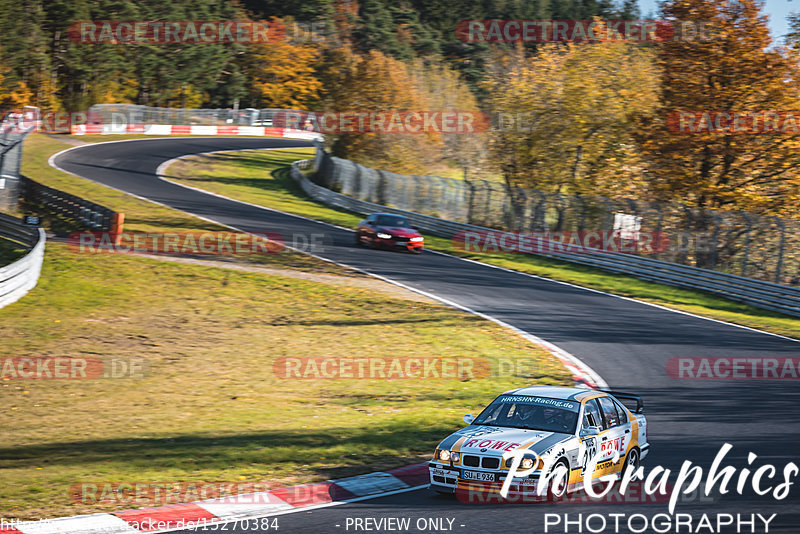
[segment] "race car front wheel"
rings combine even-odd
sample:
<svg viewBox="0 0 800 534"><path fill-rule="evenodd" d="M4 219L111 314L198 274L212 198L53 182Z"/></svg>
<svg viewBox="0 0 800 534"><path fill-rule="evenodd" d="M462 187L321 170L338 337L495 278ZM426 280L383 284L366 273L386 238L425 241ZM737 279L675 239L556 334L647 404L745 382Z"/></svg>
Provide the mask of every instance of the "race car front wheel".
<svg viewBox="0 0 800 534"><path fill-rule="evenodd" d="M626 458L624 469L626 470L629 469L633 470L634 472L638 469L641 464L641 460L640 456L639 449L634 447L629 452ZM630 480L636 480L636 477L635 477ZM623 473L624 476L624 470Z"/></svg>
<svg viewBox="0 0 800 534"><path fill-rule="evenodd" d="M566 495L569 482L569 467L562 461L560 461L554 465L551 471L551 475L549 484L548 493L554 501L561 500Z"/></svg>

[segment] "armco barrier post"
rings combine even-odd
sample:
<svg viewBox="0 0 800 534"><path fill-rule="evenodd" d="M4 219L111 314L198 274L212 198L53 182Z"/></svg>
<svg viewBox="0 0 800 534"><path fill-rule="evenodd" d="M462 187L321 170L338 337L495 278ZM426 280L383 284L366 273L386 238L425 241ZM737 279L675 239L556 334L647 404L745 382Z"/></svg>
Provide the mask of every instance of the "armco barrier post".
<svg viewBox="0 0 800 534"><path fill-rule="evenodd" d="M313 170L315 173L319 171L322 165L322 161L325 155L324 149L324 145L319 139L313 139L312 143L316 151L313 162Z"/></svg>
<svg viewBox="0 0 800 534"><path fill-rule="evenodd" d="M747 272L751 241L751 236L753 228L753 218L748 213L741 211L737 212L745 219L747 227L745 243L741 263L741 276L747 276Z"/></svg>

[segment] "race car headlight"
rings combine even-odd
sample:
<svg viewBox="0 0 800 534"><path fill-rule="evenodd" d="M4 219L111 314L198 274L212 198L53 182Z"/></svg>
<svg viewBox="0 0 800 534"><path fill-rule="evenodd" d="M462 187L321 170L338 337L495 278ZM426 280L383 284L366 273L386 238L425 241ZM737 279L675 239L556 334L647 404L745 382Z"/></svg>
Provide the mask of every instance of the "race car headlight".
<svg viewBox="0 0 800 534"><path fill-rule="evenodd" d="M392 235L391 234L383 233L380 232L376 234L378 238L385 239L391 239L392 237Z"/></svg>
<svg viewBox="0 0 800 534"><path fill-rule="evenodd" d="M534 460L531 458L523 458L519 466L523 469L528 469L532 468L534 464Z"/></svg>
<svg viewBox="0 0 800 534"><path fill-rule="evenodd" d="M422 237L413 237L409 239L411 240L409 241L414 242L420 242L424 241L424 238Z"/></svg>
<svg viewBox="0 0 800 534"><path fill-rule="evenodd" d="M520 469L529 469L534 466L534 459L530 458L523 458L520 464ZM505 463L505 467L510 468L513 462L513 458L508 458ZM543 464L541 460L540 460L537 465L538 468L541 468Z"/></svg>
<svg viewBox="0 0 800 534"><path fill-rule="evenodd" d="M460 454L456 452L451 452L451 453L450 457L452 462L458 462L460 457Z"/></svg>
<svg viewBox="0 0 800 534"><path fill-rule="evenodd" d="M442 461L449 462L451 458L451 454L449 450L440 450L439 453L439 459Z"/></svg>

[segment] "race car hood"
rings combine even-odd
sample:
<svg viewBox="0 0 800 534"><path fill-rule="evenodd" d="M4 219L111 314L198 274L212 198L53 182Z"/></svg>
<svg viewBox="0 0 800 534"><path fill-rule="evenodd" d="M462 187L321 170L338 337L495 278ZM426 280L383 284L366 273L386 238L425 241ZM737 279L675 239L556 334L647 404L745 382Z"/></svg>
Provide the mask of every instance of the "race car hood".
<svg viewBox="0 0 800 534"><path fill-rule="evenodd" d="M504 452L513 450L520 447L524 447L541 455L547 452L557 444L572 437L572 434L535 430L477 425L471 425L450 435L441 442L438 448L451 450L459 445L461 454L474 454L502 456Z"/></svg>
<svg viewBox="0 0 800 534"><path fill-rule="evenodd" d="M411 228L403 227L380 226L375 229L378 231L388 233L394 236L399 237L419 237L420 235L417 231Z"/></svg>

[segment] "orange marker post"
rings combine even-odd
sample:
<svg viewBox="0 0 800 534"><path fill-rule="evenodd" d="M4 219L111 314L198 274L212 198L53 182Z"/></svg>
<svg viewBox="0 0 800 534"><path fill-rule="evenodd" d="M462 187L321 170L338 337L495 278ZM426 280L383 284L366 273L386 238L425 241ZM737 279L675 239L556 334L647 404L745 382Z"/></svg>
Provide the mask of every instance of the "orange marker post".
<svg viewBox="0 0 800 534"><path fill-rule="evenodd" d="M121 235L123 231L124 221L124 213L114 213L113 218L112 226L110 232L112 238L115 245L120 245Z"/></svg>

